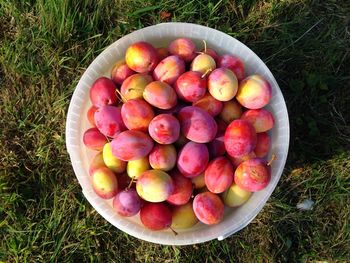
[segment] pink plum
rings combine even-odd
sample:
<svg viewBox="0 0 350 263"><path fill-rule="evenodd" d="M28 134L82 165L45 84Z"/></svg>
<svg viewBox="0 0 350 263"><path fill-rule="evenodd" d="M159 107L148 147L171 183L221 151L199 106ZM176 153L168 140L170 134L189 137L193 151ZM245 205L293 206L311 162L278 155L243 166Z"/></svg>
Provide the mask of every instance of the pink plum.
<svg viewBox="0 0 350 263"><path fill-rule="evenodd" d="M205 144L198 143L190 141L182 148L178 155L177 167L182 174L186 177L191 178L201 174L206 168L209 161L209 153L207 148Z"/></svg>
<svg viewBox="0 0 350 263"><path fill-rule="evenodd" d="M193 106L187 106L180 110L178 117L181 127L181 131L185 136L187 138L192 141L199 143L206 143L214 139L217 132L217 125L215 121L212 116L211 116L205 111L197 107Z"/></svg>
<svg viewBox="0 0 350 263"><path fill-rule="evenodd" d="M234 182L242 189L247 191L254 192L259 191L265 188L268 184L270 182L271 176L270 168L264 160L259 158L253 158L255 159L250 159L241 163L237 168L234 175Z"/></svg>
<svg viewBox="0 0 350 263"><path fill-rule="evenodd" d="M169 57L169 54L168 49L164 47L161 47L156 49L157 51L158 57L160 61L167 57L168 55Z"/></svg>
<svg viewBox="0 0 350 263"><path fill-rule="evenodd" d="M121 111L121 115L124 123L126 127L130 130L137 130L147 132L149 123L150 123L154 116L154 112L152 108L148 103L141 99L133 99L126 101L122 106Z"/></svg>
<svg viewBox="0 0 350 263"><path fill-rule="evenodd" d="M140 219L143 225L149 229L155 231L169 228L171 226L172 222L172 215L171 211L167 205L163 203L147 203L141 208L140 215Z"/></svg>
<svg viewBox="0 0 350 263"><path fill-rule="evenodd" d="M224 136L219 136L221 137L217 137L213 140L208 143L208 148L210 156L210 158L215 158L221 156L223 156L226 152L226 150L224 142Z"/></svg>
<svg viewBox="0 0 350 263"><path fill-rule="evenodd" d="M193 103L192 105L200 108L204 110L214 117L218 115L222 110L223 106L223 104L221 101L217 100L208 93L206 93L205 96Z"/></svg>
<svg viewBox="0 0 350 263"><path fill-rule="evenodd" d="M230 160L224 157L219 157L217 158L212 160L207 167L205 171L205 177L204 175L206 185L209 190L210 191L214 193L221 193L228 189L231 185L233 181L234 170Z"/></svg>
<svg viewBox="0 0 350 263"><path fill-rule="evenodd" d="M240 118L242 114L242 107L235 99L223 103L223 107L221 112L220 115L219 115L222 120L228 124L232 122L232 121Z"/></svg>
<svg viewBox="0 0 350 263"><path fill-rule="evenodd" d="M224 55L219 57L218 62L218 67L227 68L231 70L236 76L239 82L240 81L245 78L245 69L244 64L241 59L236 56L226 54Z"/></svg>
<svg viewBox="0 0 350 263"><path fill-rule="evenodd" d="M249 109L257 109L262 108L268 104L272 96L272 90L270 85L267 80L263 77L259 75L252 75L242 80L240 83L236 98L241 105Z"/></svg>
<svg viewBox="0 0 350 263"><path fill-rule="evenodd" d="M208 78L208 89L210 94L216 99L220 101L228 101L234 98L237 92L238 88L238 82L236 77L232 72L232 71L226 68L218 68L213 71L210 74Z"/></svg>
<svg viewBox="0 0 350 263"><path fill-rule="evenodd" d="M157 169L165 171L169 171L175 167L177 155L176 150L174 146L170 144L168 145L162 145L156 144L153 148L149 155L149 161L150 165L153 169Z"/></svg>
<svg viewBox="0 0 350 263"><path fill-rule="evenodd" d="M112 80L106 77L99 77L93 84L90 90L90 99L93 105L97 107L99 107L107 105L111 105L117 103L118 99L115 93L116 87Z"/></svg>
<svg viewBox="0 0 350 263"><path fill-rule="evenodd" d="M134 74L135 74L135 72L129 68L126 64L125 60L119 60L113 67L111 73L111 78L116 84L121 85L126 78Z"/></svg>
<svg viewBox="0 0 350 263"><path fill-rule="evenodd" d="M227 128L225 133L224 140L226 150L229 155L233 157L240 157L245 155L253 151L256 146L257 138L256 132L254 128L248 121L244 120L234 120Z"/></svg>
<svg viewBox="0 0 350 263"><path fill-rule="evenodd" d="M173 116L169 114L160 114L153 118L150 123L148 129L150 136L157 142L161 144L169 144L173 143L179 138L180 132L180 125L178 120Z"/></svg>
<svg viewBox="0 0 350 263"><path fill-rule="evenodd" d="M190 199L192 195L193 188L192 181L188 178L184 177L179 171L175 170L171 173L171 174L174 184L174 190L172 194L167 198L167 202L174 205L182 205L187 203Z"/></svg>
<svg viewBox="0 0 350 263"><path fill-rule="evenodd" d="M175 92L173 88L168 84L164 82L158 81L153 81L146 86L143 93L143 97L148 103L157 108L164 109L169 109L175 106L177 102L177 97Z"/></svg>
<svg viewBox="0 0 350 263"><path fill-rule="evenodd" d="M97 169L101 167L106 167L103 159L103 155L102 152L99 152L99 153L95 155L90 164L89 169L89 175L91 176L94 172Z"/></svg>
<svg viewBox="0 0 350 263"><path fill-rule="evenodd" d="M103 147L107 142L107 138L96 128L91 128L87 130L86 130L83 136L83 142L85 145L87 147L92 150L100 151L104 148Z"/></svg>
<svg viewBox="0 0 350 263"><path fill-rule="evenodd" d="M146 42L140 42L132 44L126 51L125 60L128 67L136 72L141 73L146 73L152 71L156 66L158 62L158 55L156 49L150 44Z"/></svg>
<svg viewBox="0 0 350 263"><path fill-rule="evenodd" d="M113 208L115 212L122 216L127 217L133 216L137 214L140 210L141 206L141 201L137 193L134 189L128 189L120 192L114 197L113 202Z"/></svg>
<svg viewBox="0 0 350 263"><path fill-rule="evenodd" d="M104 199L109 199L115 196L118 192L118 182L116 177L114 173L109 169L105 167L99 167L101 168L96 169L92 175L91 177L92 181L92 185L95 192L98 196Z"/></svg>
<svg viewBox="0 0 350 263"><path fill-rule="evenodd" d="M145 156L149 154L153 147L153 142L151 138L146 134L140 131L129 130L119 133L111 142L112 151L113 155L119 159L125 161L130 161L140 159Z"/></svg>
<svg viewBox="0 0 350 263"><path fill-rule="evenodd" d="M201 73L202 75L212 71L216 68L216 63L214 59L210 55L206 54L198 54L193 60L191 64L191 71L196 71Z"/></svg>
<svg viewBox="0 0 350 263"><path fill-rule="evenodd" d="M271 129L274 125L274 118L272 114L272 113L267 110L263 109L254 109L252 110L248 110L243 113L241 117L241 119L247 120L249 122L253 125L257 133L265 132Z"/></svg>
<svg viewBox="0 0 350 263"><path fill-rule="evenodd" d="M177 55L182 58L185 62L189 62L192 61L195 56L196 47L193 41L187 38L178 38L170 43L168 47L168 49L169 53L173 55Z"/></svg>
<svg viewBox="0 0 350 263"><path fill-rule="evenodd" d="M89 122L92 126L96 126L94 116L94 114L98 108L97 107L92 105L87 112L87 118Z"/></svg>
<svg viewBox="0 0 350 263"><path fill-rule="evenodd" d="M153 81L152 77L150 75L142 74L134 74L125 79L120 89L120 92L122 96L123 100L136 99L142 99L143 97L143 92L145 88L149 83Z"/></svg>
<svg viewBox="0 0 350 263"><path fill-rule="evenodd" d="M174 84L178 77L185 72L185 63L179 56L173 55L163 59L156 67L153 72L153 76L154 80L158 80L166 83L170 85Z"/></svg>
<svg viewBox="0 0 350 263"><path fill-rule="evenodd" d="M137 181L136 185L136 189L139 196L145 200L151 202L160 202L164 201L173 193L174 189L174 183L172 179L166 172L159 170L147 170L141 174Z"/></svg>
<svg viewBox="0 0 350 263"><path fill-rule="evenodd" d="M197 194L193 201L193 209L196 216L202 223L209 225L217 224L218 223L223 219L224 213L224 205L220 198L215 194L210 192L205 192Z"/></svg>
<svg viewBox="0 0 350 263"><path fill-rule="evenodd" d="M204 96L206 92L207 88L207 84L206 79L204 76L202 79L202 74L198 72L190 71L183 73L177 80L175 84L175 88L176 92L180 99L190 102L194 102L198 100Z"/></svg>
<svg viewBox="0 0 350 263"><path fill-rule="evenodd" d="M266 156L268 154L270 147L271 141L269 135L265 132L261 133L257 133L257 142L254 152L256 155L256 157L262 158Z"/></svg>
<svg viewBox="0 0 350 263"><path fill-rule="evenodd" d="M96 124L96 126L102 134L109 137L114 138L121 132L125 130L126 128L123 122L121 115L121 108L119 107L111 106L107 105L109 106L104 106L99 108L95 113L94 116Z"/></svg>

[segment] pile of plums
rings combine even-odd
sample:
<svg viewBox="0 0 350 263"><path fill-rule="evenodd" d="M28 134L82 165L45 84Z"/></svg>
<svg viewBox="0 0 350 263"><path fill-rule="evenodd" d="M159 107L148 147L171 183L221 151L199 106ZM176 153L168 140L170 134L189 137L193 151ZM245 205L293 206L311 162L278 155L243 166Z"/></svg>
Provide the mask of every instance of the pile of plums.
<svg viewBox="0 0 350 263"><path fill-rule="evenodd" d="M199 221L209 225L216 224L223 219L225 205L229 207L237 207L246 202L253 192L259 191L267 186L271 178L270 163L265 159L270 148L270 138L267 132L274 126L274 116L264 108L269 102L272 95L271 87L264 77L257 75L246 76L244 63L239 57L229 54L220 55L213 49L198 51L193 41L187 38L179 38L172 41L167 48L156 48L146 42L137 42L128 47L124 59L115 63L109 78L100 76L93 84L90 90L90 97L92 104L87 113L87 118L93 127L84 132L83 141L87 148L100 152L92 159L89 170L93 188L98 196L104 199L113 199L113 209L121 216L133 216L139 213L141 221L146 228L153 230L190 228Z"/></svg>

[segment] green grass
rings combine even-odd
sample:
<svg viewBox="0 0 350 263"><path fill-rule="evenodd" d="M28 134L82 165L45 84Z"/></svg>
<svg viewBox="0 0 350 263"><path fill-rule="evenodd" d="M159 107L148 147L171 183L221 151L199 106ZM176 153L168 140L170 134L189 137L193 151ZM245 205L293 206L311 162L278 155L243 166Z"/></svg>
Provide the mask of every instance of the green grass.
<svg viewBox="0 0 350 263"><path fill-rule="evenodd" d="M347 262L350 257L350 84L349 68L350 64L349 1L322 0L265 0L209 1L179 0L157 1L153 0L77 1L32 0L14 1L0 0L0 231L0 261L11 262L191 262ZM65 146L65 118L71 95L83 71L105 47L133 30L164 21L192 22L216 28L243 41L264 60L275 76L286 99L291 125L291 141L288 161L280 182L263 210L248 227L222 242L213 241L198 245L184 247L162 246L141 241L125 234L110 225L98 214L84 198L69 161ZM312 211L299 211L295 204L308 198L316 201ZM171 18L162 20L160 12L170 12Z"/></svg>

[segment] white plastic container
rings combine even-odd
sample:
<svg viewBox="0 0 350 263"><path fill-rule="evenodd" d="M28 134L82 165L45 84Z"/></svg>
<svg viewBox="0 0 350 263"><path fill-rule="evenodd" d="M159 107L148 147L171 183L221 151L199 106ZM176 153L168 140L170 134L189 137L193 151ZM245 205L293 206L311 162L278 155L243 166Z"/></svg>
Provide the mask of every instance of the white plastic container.
<svg viewBox="0 0 350 263"><path fill-rule="evenodd" d="M186 245L205 242L214 239L222 240L245 227L252 221L263 207L275 188L283 171L287 156L289 144L289 123L287 110L283 96L277 83L271 72L259 57L246 46L234 38L214 29L194 24L180 23L163 23L136 31L121 38L105 49L89 66L81 78L73 94L69 107L66 125L66 143L74 171L81 186L84 195L97 212L117 228L135 237L154 243L170 245ZM89 98L89 90L94 80L103 75L108 76L114 63L123 57L128 46L137 41L146 41L151 43L156 47L166 46L172 40L181 37L188 37L194 40L199 49L203 48L202 40L206 41L208 47L213 48L221 54L230 53L238 56L244 61L246 68L246 75L257 74L263 75L272 85L273 97L267 109L273 112L275 119L275 126L271 132L272 142L270 153L276 154L277 158L272 165L272 179L266 189L253 194L247 203L237 209L225 208L224 218L220 224L209 226L199 223L195 227L185 231L178 231L179 235L174 235L171 230L159 231L151 231L143 227L137 215L131 218L120 217L113 211L110 200L106 201L98 197L93 191L88 172L90 160L96 153L86 148L82 141L84 131L90 127L86 117L87 111L91 104Z"/></svg>

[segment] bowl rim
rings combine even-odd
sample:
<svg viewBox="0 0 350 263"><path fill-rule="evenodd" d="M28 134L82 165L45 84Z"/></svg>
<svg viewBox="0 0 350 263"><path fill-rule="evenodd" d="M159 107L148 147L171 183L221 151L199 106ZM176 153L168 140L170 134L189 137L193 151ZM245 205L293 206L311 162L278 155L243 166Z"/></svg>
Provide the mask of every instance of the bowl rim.
<svg viewBox="0 0 350 263"><path fill-rule="evenodd" d="M123 36L105 48L90 64L84 72L75 88L69 105L66 122L66 147L76 176L82 189L83 194L88 201L100 215L106 219L110 223L122 231L128 234L143 240L159 244L170 245L187 245L200 243L215 239L222 240L245 227L255 218L265 205L267 201L270 197L280 179L284 169L288 154L290 135L290 130L288 112L284 98L279 86L272 73L263 61L247 46L235 38L221 31L201 25L190 23L168 22L166 23L161 23L139 29ZM92 70L98 60L100 60L109 52L112 47L116 46L127 38L135 36L142 33L144 30L148 30L171 27L178 27L176 26L188 27L192 27L192 29L204 30L231 38L250 51L264 68L273 83L270 85L274 85L278 94L282 99L281 111L283 111L286 119L285 124L286 135L284 134L286 144L281 161L280 169L277 175L278 179L274 183L270 182L269 189L266 195L262 198L254 209L250 211L248 215L243 218L240 226L229 231L219 233L212 235L207 238L199 240L194 239L189 242L184 242L180 240L175 241L167 239L159 241L159 239L153 236L146 236L135 231L131 231L125 224L118 224L110 222L108 218L110 218L106 211L106 206L99 205L83 187L84 183L79 176L84 168L80 159L79 147L71 142L81 139L71 133L78 134L75 121L72 122L73 117L77 118L74 107L76 103L81 103L79 86L83 85L82 80L87 73L87 72Z"/></svg>

